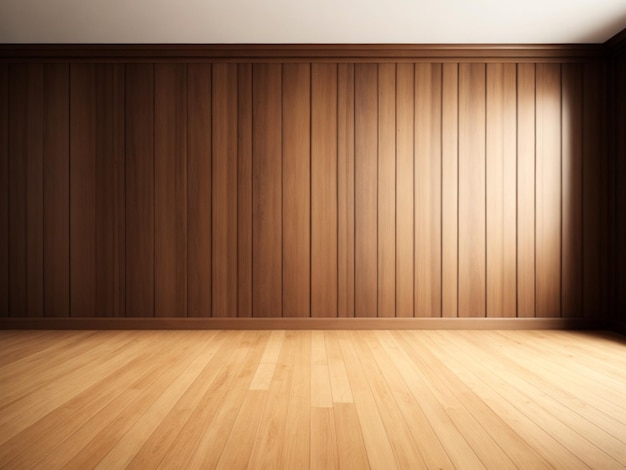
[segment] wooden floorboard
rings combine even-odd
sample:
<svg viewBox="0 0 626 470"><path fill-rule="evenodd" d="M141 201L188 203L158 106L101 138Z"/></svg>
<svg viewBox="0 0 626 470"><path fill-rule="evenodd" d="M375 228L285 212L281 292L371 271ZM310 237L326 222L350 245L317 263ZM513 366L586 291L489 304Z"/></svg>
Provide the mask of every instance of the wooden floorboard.
<svg viewBox="0 0 626 470"><path fill-rule="evenodd" d="M324 468L377 469L412 468L626 468L626 339L606 332L543 331L449 331L443 330L319 331L298 330L250 331L13 331L0 333L0 469L115 468Z"/></svg>

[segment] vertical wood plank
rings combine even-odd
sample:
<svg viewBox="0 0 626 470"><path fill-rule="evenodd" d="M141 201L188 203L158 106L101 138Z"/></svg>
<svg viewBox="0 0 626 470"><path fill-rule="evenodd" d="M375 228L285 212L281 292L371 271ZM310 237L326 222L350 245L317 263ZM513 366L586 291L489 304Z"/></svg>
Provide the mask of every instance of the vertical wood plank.
<svg viewBox="0 0 626 470"><path fill-rule="evenodd" d="M311 69L311 317L337 317L337 66L333 64L312 64Z"/></svg>
<svg viewBox="0 0 626 470"><path fill-rule="evenodd" d="M311 263L311 243L310 239L311 201L311 154L311 70L309 64L283 64L282 111L283 115L283 160L282 164L283 194L283 313L284 317L308 317L310 313Z"/></svg>
<svg viewBox="0 0 626 470"><path fill-rule="evenodd" d="M281 212L282 190L282 174L281 131L282 127L281 106L281 64L253 64L253 229L253 315L260 317L282 317L282 216Z"/></svg>
<svg viewBox="0 0 626 470"><path fill-rule="evenodd" d="M338 146L338 163L337 167L338 189L338 289L338 317L353 317L355 313L354 305L355 227L355 191L354 154L355 150L354 131L354 64L338 64L338 128L337 132Z"/></svg>
<svg viewBox="0 0 626 470"><path fill-rule="evenodd" d="M486 186L487 208L487 317L515 317L517 308L516 303L516 194L515 190L516 186L516 68L515 64L487 64L487 152L486 156L487 174Z"/></svg>
<svg viewBox="0 0 626 470"><path fill-rule="evenodd" d="M212 315L216 317L237 316L237 152L237 141L238 129L237 116L238 110L237 97L238 89L237 64L214 64L212 83L213 90L212 103L212 223L213 230L212 237L212 262L213 266L212 279Z"/></svg>
<svg viewBox="0 0 626 470"><path fill-rule="evenodd" d="M558 317L561 313L561 198L561 81L559 64L538 64L536 71L536 230L536 316L541 317Z"/></svg>
<svg viewBox="0 0 626 470"><path fill-rule="evenodd" d="M68 64L46 64L45 69L44 97L44 165L43 169L44 185L44 315L54 317L66 317L70 315L69 302L70 273L69 236L69 68Z"/></svg>
<svg viewBox="0 0 626 470"><path fill-rule="evenodd" d="M377 260L377 198L377 158L378 142L377 121L378 117L377 64L356 64L355 69L355 223L355 317L377 317L377 287L378 265Z"/></svg>
<svg viewBox="0 0 626 470"><path fill-rule="evenodd" d="M6 64L0 64L0 317L5 317L9 315L9 210L8 206L9 202L9 121L8 117L9 113L9 76L8 71L10 67Z"/></svg>
<svg viewBox="0 0 626 470"><path fill-rule="evenodd" d="M485 167L485 64L459 64L459 239L459 317L485 317L486 280L485 275L485 236Z"/></svg>
<svg viewBox="0 0 626 470"><path fill-rule="evenodd" d="M378 65L378 224L378 317L395 317L396 311L396 206L396 65L392 63Z"/></svg>
<svg viewBox="0 0 626 470"><path fill-rule="evenodd" d="M443 64L442 93L442 223L442 317L458 317L458 164L458 64L449 63Z"/></svg>
<svg viewBox="0 0 626 470"><path fill-rule="evenodd" d="M415 77L414 64L397 64L397 93L396 98L397 120L396 127L397 131L396 140L397 151L396 182L396 214L397 218L396 245L396 317L412 317L414 312L414 211L414 151L415 91L414 87Z"/></svg>
<svg viewBox="0 0 626 470"><path fill-rule="evenodd" d="M126 157L126 299L126 316L138 317L154 315L154 154L154 66L149 64L127 64L126 69L125 145Z"/></svg>
<svg viewBox="0 0 626 470"><path fill-rule="evenodd" d="M626 246L620 241L626 239L626 217L620 209L626 205L626 91L622 85L626 80L626 56L616 63L615 70L614 83L616 95L615 111L614 115L615 123L615 162L617 167L616 174L616 204L615 211L617 222L616 236L615 240L617 256L614 261L617 275L615 286L618 309L613 318L622 322L626 321Z"/></svg>
<svg viewBox="0 0 626 470"><path fill-rule="evenodd" d="M582 67L578 64L562 64L562 71L562 229L561 233L562 241L562 264L561 268L562 284L562 316L567 317L582 317L582 255L583 251L582 240L582 210L583 204L582 195L582 138L583 134L582 93Z"/></svg>
<svg viewBox="0 0 626 470"><path fill-rule="evenodd" d="M518 298L517 313L519 317L535 317L535 311L535 88L535 64L517 64L517 93L517 153L517 216L518 220L517 229L517 294Z"/></svg>
<svg viewBox="0 0 626 470"><path fill-rule="evenodd" d="M155 213L155 316L187 316L187 151L186 147L187 119L186 96L186 66L182 64L156 64L154 73L155 91L154 155Z"/></svg>
<svg viewBox="0 0 626 470"><path fill-rule="evenodd" d="M96 175L96 135L97 131L96 108L96 73L94 64L72 64L70 70L70 220L70 309L72 317L95 316L96 310L96 278L97 268L96 245L96 216L97 212L96 201L97 182Z"/></svg>
<svg viewBox="0 0 626 470"><path fill-rule="evenodd" d="M212 254L211 250L212 242L211 236L212 206L211 196L212 190L211 156L212 142L211 132L212 128L212 83L212 70L210 64L189 64L187 74L188 131L187 137L188 197L188 317L211 317L212 295Z"/></svg>
<svg viewBox="0 0 626 470"><path fill-rule="evenodd" d="M124 316L125 282L125 237L124 140L124 82L123 67L112 64L100 64L95 66L95 117L91 124L95 126L95 138L89 151L95 155L95 174L96 181L95 204L96 210L95 225L96 273L95 316Z"/></svg>
<svg viewBox="0 0 626 470"><path fill-rule="evenodd" d="M43 218L43 140L44 68L42 64L33 64L29 69L27 80L28 94L28 99L23 105L26 113L27 129L25 148L26 166L26 316L43 316L43 256L44 235Z"/></svg>
<svg viewBox="0 0 626 470"><path fill-rule="evenodd" d="M238 316L252 317L252 168L252 64L238 64L238 71Z"/></svg>
<svg viewBox="0 0 626 470"><path fill-rule="evenodd" d="M600 320L606 318L608 275L608 193L607 189L608 171L605 139L606 117L604 67L592 63L583 65L583 107L584 111L583 122L583 264L583 316Z"/></svg>
<svg viewBox="0 0 626 470"><path fill-rule="evenodd" d="M415 316L424 317L439 317L442 313L442 251L442 148L441 144L442 104L442 64L416 64L415 69L415 209ZM456 134L457 120L450 120L445 123L450 126L447 131L455 144L455 148L450 147L448 176L454 180L447 181L455 187L447 187L456 194ZM454 217L453 225L456 227L456 197L447 208L452 211L449 221ZM456 258L453 270L456 283ZM456 106L456 102L447 102L451 106ZM454 241L454 253L456 253L456 242ZM452 95L447 95L446 99L451 99ZM452 238L448 238L449 243L453 242ZM453 311L456 312L456 300ZM453 240L456 240L456 229Z"/></svg>

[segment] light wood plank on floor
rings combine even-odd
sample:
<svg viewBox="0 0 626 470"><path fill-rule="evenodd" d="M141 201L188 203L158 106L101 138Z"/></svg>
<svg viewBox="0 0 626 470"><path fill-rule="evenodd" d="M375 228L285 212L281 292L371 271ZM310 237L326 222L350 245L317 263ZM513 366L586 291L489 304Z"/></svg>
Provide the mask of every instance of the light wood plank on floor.
<svg viewBox="0 0 626 470"><path fill-rule="evenodd" d="M603 332L537 331L448 331L236 331L0 332L0 350L7 352L0 364L0 468L80 469L89 468L225 468L232 469L299 468L401 469L440 468L626 468L626 338Z"/></svg>

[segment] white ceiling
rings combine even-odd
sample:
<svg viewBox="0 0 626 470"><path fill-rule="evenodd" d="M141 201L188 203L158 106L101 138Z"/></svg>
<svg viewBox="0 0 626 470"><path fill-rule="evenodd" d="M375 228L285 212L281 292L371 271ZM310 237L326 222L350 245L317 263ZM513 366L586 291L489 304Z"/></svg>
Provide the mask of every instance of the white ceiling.
<svg viewBox="0 0 626 470"><path fill-rule="evenodd" d="M602 43L626 27L626 0L0 0L0 43L449 43L510 43L514 44L553 43Z"/></svg>

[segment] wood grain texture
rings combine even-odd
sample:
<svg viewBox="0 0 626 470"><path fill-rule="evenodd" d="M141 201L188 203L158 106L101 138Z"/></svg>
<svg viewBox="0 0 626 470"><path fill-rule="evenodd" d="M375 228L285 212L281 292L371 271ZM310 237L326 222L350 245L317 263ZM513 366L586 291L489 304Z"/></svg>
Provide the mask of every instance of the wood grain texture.
<svg viewBox="0 0 626 470"><path fill-rule="evenodd" d="M9 316L26 317L26 186L27 182L25 149L28 129L23 108L29 99L27 84L29 69L28 65L10 65L9 70L9 89L10 87L8 116L9 122L8 163L8 264L9 276L8 289L9 295L8 304Z"/></svg>
<svg viewBox="0 0 626 470"><path fill-rule="evenodd" d="M327 365L343 363L354 400L324 408L312 406L313 386L311 372L321 357L313 351L312 332L147 331L125 332L2 332L0 342L5 360L0 367L0 373L14 382L12 387L1 390L4 405L0 413L0 459L10 467L22 468L69 467L169 467L177 463L189 467L275 466L279 467L402 468L420 463L431 469L467 465L524 468L619 468L625 458L622 438L626 414L621 403L624 374L623 344L612 335L578 332L494 331L434 331L320 332L317 341L326 351ZM249 390L252 380L264 366L263 356L269 348L277 365L264 390Z"/></svg>
<svg viewBox="0 0 626 470"><path fill-rule="evenodd" d="M70 71L70 158L69 165L70 215L70 299L72 316L124 316L125 251L124 204L125 198L123 106L124 98L123 69L116 65L72 65Z"/></svg>
<svg viewBox="0 0 626 470"><path fill-rule="evenodd" d="M485 64L460 64L459 69L459 214L459 263L458 267L459 287L459 316L478 317L485 316L486 298L486 235L485 231L486 209L486 182L485 147L486 143L485 84Z"/></svg>
<svg viewBox="0 0 626 470"><path fill-rule="evenodd" d="M97 131L98 127L96 93L96 76L95 65L70 65L70 114L71 118L70 153L70 316L95 316L96 312L97 259L96 250L97 183L96 150Z"/></svg>
<svg viewBox="0 0 626 470"><path fill-rule="evenodd" d="M442 317L458 317L458 312L458 180L459 176L458 145L458 85L459 73L457 64L443 64L442 77L442 194L442 308Z"/></svg>
<svg viewBox="0 0 626 470"><path fill-rule="evenodd" d="M43 316L44 292L43 286L44 274L44 231L43 182L43 157L44 153L43 142L44 71L43 65L36 64L29 66L27 81L28 98L24 105L25 118L27 127L26 134L21 137L25 139L26 179L26 306L26 316Z"/></svg>
<svg viewBox="0 0 626 470"><path fill-rule="evenodd" d="M377 201L378 197L377 164L378 137L377 126L378 100L378 86L377 65L369 64L356 64L355 69L355 123L354 127L355 137L355 277L355 317L377 317L378 297L377 280L378 274L377 243Z"/></svg>
<svg viewBox="0 0 626 470"><path fill-rule="evenodd" d="M0 194L6 213L0 229L0 251L5 253L4 295L0 271L0 315L146 316L337 317L445 317L474 316L604 318L607 304L619 293L619 218L620 185L619 134L606 140L618 125L619 93L613 90L609 104L605 78L616 76L619 67L604 68L601 61L579 64L555 61L469 61L469 55L441 62L373 59L364 55L353 64L345 58L325 64L318 55L303 61L224 60L203 64L181 60L122 64L87 61L14 63L0 66L0 98L4 94L7 106L0 110L0 150L4 145L4 197Z"/></svg>
<svg viewBox="0 0 626 470"><path fill-rule="evenodd" d="M355 172L355 151L354 116L355 108L354 99L355 69L353 64L338 64L337 114L338 123L337 136L338 141L337 166L338 190L337 199L338 221L338 317L353 317L355 313Z"/></svg>
<svg viewBox="0 0 626 470"><path fill-rule="evenodd" d="M396 177L396 64L379 64L378 69L378 235L378 317L396 317Z"/></svg>
<svg viewBox="0 0 626 470"><path fill-rule="evenodd" d="M187 71L187 103L188 109L187 144L187 167L188 171L187 188L187 207L188 211L187 240L188 253L187 270L187 296L188 308L187 312L189 317L211 317L212 297L212 168L212 134L212 72L211 65L189 64Z"/></svg>
<svg viewBox="0 0 626 470"><path fill-rule="evenodd" d="M252 194L253 204L253 258L252 262L253 268L252 286L253 290L253 315L259 317L282 316L282 157L281 146L282 142L281 93L281 66L274 64L253 64L252 112L253 138L252 172L253 178Z"/></svg>
<svg viewBox="0 0 626 470"><path fill-rule="evenodd" d="M238 105L237 101L238 87L238 72L236 64L214 64L212 82L212 185L212 225L215 229L212 235L212 262L213 268L212 277L212 315L218 317L237 316L237 255L238 251L237 226L237 182L238 174L237 163Z"/></svg>
<svg viewBox="0 0 626 470"><path fill-rule="evenodd" d="M124 69L120 65L100 64L95 68L96 82L96 115L95 146L92 150L96 156L96 297L96 316L125 316L125 262L126 258L125 247L125 167L124 144L125 140L124 121Z"/></svg>
<svg viewBox="0 0 626 470"><path fill-rule="evenodd" d="M154 283L155 279L154 268L154 233L155 227L154 206L154 68L151 64L132 64L125 67L125 86L126 92L125 115L126 194L126 315L131 317L154 316Z"/></svg>
<svg viewBox="0 0 626 470"><path fill-rule="evenodd" d="M538 64L536 71L536 211L536 315L540 317L555 317L561 315L561 200L561 102L560 85L561 81L560 66L551 64Z"/></svg>
<svg viewBox="0 0 626 470"><path fill-rule="evenodd" d="M238 71L238 316L252 317L252 249L253 245L252 238L252 206L253 183L252 170L252 66L248 64L238 64Z"/></svg>
<svg viewBox="0 0 626 470"><path fill-rule="evenodd" d="M414 170L415 126L415 67L411 64L397 64L397 83L396 106L397 113L396 134L396 279L396 317L412 317L414 313L414 286L415 282L414 271L415 267L414 263L415 241L414 231L415 225L415 174Z"/></svg>
<svg viewBox="0 0 626 470"><path fill-rule="evenodd" d="M580 317L582 313L583 251L582 239L583 227L582 223L583 191L583 151L583 124L582 67L577 64L563 64L562 69L562 121L561 125L562 149L562 226L561 234L562 242L562 263L561 267L562 287L562 316L567 317Z"/></svg>
<svg viewBox="0 0 626 470"><path fill-rule="evenodd" d="M608 172L606 140L606 95L605 72L603 67L596 67L587 63L583 69L583 216L583 313L585 317L606 318L606 313L608 290L608 189L607 178Z"/></svg>
<svg viewBox="0 0 626 470"><path fill-rule="evenodd" d="M0 317L7 317L9 313L9 179L9 66L5 64L0 64L0 189L0 223Z"/></svg>
<svg viewBox="0 0 626 470"><path fill-rule="evenodd" d="M54 317L67 317L70 313L70 274L69 193L70 186L69 171L70 156L69 149L70 122L69 115L69 68L67 64L50 64L45 67L44 100L44 165L43 169L44 183L44 315Z"/></svg>
<svg viewBox="0 0 626 470"><path fill-rule="evenodd" d="M516 216L517 131L516 126L516 67L512 64L487 64L487 134L486 163L487 167L486 184L487 211L486 215L487 255L486 287L487 291L487 317L515 317L517 312L517 301Z"/></svg>
<svg viewBox="0 0 626 470"><path fill-rule="evenodd" d="M517 121L517 247L517 313L519 317L535 317L535 268L535 165L536 161L535 152L535 64L518 64Z"/></svg>
<svg viewBox="0 0 626 470"><path fill-rule="evenodd" d="M311 277L311 317L337 317L337 66L333 64L312 64L311 69Z"/></svg>
<svg viewBox="0 0 626 470"><path fill-rule="evenodd" d="M414 168L415 186L415 241L415 317L439 317L442 313L442 134L442 64L415 64L415 164ZM456 162L449 161L453 166L446 167L448 183L456 185ZM448 216L456 218L456 199L447 208L453 211ZM455 144L456 122L449 121L453 126L450 145ZM449 265L456 279L456 260L453 266ZM456 149L448 148L453 152L456 160ZM448 195L452 197L456 194L456 190ZM451 256L456 254L456 245L453 252ZM452 242L452 238L447 238L448 243Z"/></svg>
<svg viewBox="0 0 626 470"><path fill-rule="evenodd" d="M283 68L282 111L283 121L282 148L283 152L282 173L283 198L282 202L283 224L283 316L288 317L309 317L313 299L311 297L312 254L311 237L311 194L311 172L312 168L311 153L312 148L311 131L311 66L307 64L284 64ZM324 310L327 304L320 305L316 302L316 308Z"/></svg>
<svg viewBox="0 0 626 470"><path fill-rule="evenodd" d="M182 64L156 64L155 69L155 89L154 102L155 110L154 135L155 259L155 316L187 316L187 115L186 66Z"/></svg>

